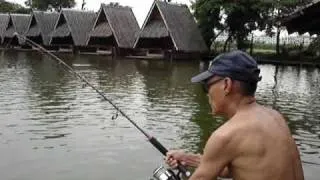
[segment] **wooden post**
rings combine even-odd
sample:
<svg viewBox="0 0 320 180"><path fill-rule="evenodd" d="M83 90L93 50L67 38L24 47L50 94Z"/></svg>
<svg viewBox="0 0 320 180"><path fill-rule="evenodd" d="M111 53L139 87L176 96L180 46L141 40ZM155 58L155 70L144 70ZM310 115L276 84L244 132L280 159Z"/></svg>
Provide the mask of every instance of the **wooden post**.
<svg viewBox="0 0 320 180"><path fill-rule="evenodd" d="M72 49L72 53L75 54L76 54L77 49L76 46L73 46Z"/></svg>
<svg viewBox="0 0 320 180"><path fill-rule="evenodd" d="M174 58L174 55L175 51L171 51L173 50L169 51L170 58L170 62L171 64Z"/></svg>
<svg viewBox="0 0 320 180"><path fill-rule="evenodd" d="M252 57L253 51L253 41L254 37L252 32L252 34L250 46L250 54Z"/></svg>
<svg viewBox="0 0 320 180"><path fill-rule="evenodd" d="M112 59L115 59L117 56L117 52L116 47L113 46L112 49Z"/></svg>

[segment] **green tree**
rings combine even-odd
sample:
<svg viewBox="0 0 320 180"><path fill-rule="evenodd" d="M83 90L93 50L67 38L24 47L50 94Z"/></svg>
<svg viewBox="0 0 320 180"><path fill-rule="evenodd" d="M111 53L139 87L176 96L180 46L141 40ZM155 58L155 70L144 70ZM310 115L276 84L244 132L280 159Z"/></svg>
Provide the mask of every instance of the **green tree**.
<svg viewBox="0 0 320 180"><path fill-rule="evenodd" d="M229 2L224 4L223 9L226 16L225 23L228 28L229 39L236 41L237 47L239 49L244 49L248 48L249 43L247 38L250 33L255 30L264 30L266 27L266 23L269 17L270 10L271 4L267 2L258 0L243 0L236 3Z"/></svg>
<svg viewBox="0 0 320 180"><path fill-rule="evenodd" d="M276 32L273 32L272 29L268 29L271 31L267 31L267 34L271 36L276 35L276 52L278 56L280 53L280 37L281 29L284 27L281 27L281 21L280 19L284 16L291 13L292 12L299 6L302 6L312 2L314 0L273 0L272 11L270 19L272 19L273 20L269 22L269 26L271 27L275 27L276 28Z"/></svg>
<svg viewBox="0 0 320 180"><path fill-rule="evenodd" d="M47 10L52 7L53 8L57 10L58 11L62 9L60 8L71 8L75 6L75 0L28 0L25 2L26 6L36 9L41 10Z"/></svg>
<svg viewBox="0 0 320 180"><path fill-rule="evenodd" d="M208 47L210 47L213 41L214 41L218 34L215 34L215 29L219 29L219 30L223 29L223 25L220 21L222 17L221 18L220 10L221 12L221 7L220 7L223 1L224 0L218 1L219 0L214 1L206 0L196 0L192 5L192 9L194 10L194 14L196 18L201 32L206 43Z"/></svg>
<svg viewBox="0 0 320 180"><path fill-rule="evenodd" d="M244 49L248 48L249 42L247 38L250 33L255 30L265 30L271 34L269 35L274 35L272 29L276 26L280 26L278 20L273 20L291 11L299 5L307 3L308 0L304 1L300 0L271 0L267 1L263 0L240 0L236 1L226 0L195 0L192 6L193 10L201 31L208 45L210 46L217 36L214 30L223 31L228 32L228 37L223 48L226 50L227 44L236 41L238 49Z"/></svg>
<svg viewBox="0 0 320 180"><path fill-rule="evenodd" d="M194 10L194 14L197 20L202 33L206 41L209 46L215 39L219 34L215 34L215 29L221 32L225 31L228 32L228 37L224 46L226 50L227 44L234 40L237 42L237 47L241 49L246 47L248 43L246 43L248 34L254 30L258 29L262 29L262 27L265 27L269 12L271 3L267 3L263 1L255 0L244 0L233 2L235 1L215 0L197 0L193 3L192 7Z"/></svg>
<svg viewBox="0 0 320 180"><path fill-rule="evenodd" d="M0 12L3 13L29 13L30 11L29 9L25 8L24 7L20 5L15 3L11 3L3 0L0 0Z"/></svg>

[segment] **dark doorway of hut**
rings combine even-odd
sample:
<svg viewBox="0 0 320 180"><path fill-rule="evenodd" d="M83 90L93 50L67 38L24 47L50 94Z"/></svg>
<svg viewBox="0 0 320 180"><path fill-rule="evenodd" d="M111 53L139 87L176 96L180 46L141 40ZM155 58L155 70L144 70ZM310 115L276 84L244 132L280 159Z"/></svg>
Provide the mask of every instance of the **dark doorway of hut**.
<svg viewBox="0 0 320 180"><path fill-rule="evenodd" d="M11 49L24 50L24 51L32 49L31 48L31 47L23 43L23 40L20 39L16 36L11 37L13 38L4 38L2 45L3 49L6 50Z"/></svg>

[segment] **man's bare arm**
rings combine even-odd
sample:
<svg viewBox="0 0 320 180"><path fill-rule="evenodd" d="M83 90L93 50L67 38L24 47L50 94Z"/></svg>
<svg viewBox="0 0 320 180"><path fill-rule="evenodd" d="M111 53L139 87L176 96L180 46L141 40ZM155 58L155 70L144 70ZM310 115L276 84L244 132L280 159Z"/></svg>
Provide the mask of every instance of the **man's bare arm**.
<svg viewBox="0 0 320 180"><path fill-rule="evenodd" d="M198 167L200 163L200 158L201 160L202 156L201 154L196 154L186 153L184 157L182 161L183 161L186 166L188 166L196 168ZM230 171L228 167L226 167L220 172L219 177L226 178L231 178L232 176Z"/></svg>
<svg viewBox="0 0 320 180"><path fill-rule="evenodd" d="M226 167L220 172L219 177L224 178L232 178L232 174L228 167Z"/></svg>
<svg viewBox="0 0 320 180"><path fill-rule="evenodd" d="M204 150L204 153L201 159L199 167L196 170L192 176L189 180L210 180L215 179L222 173L223 175L223 170L228 171L228 169L225 169L229 163L230 163L232 158L231 143L231 138L226 135L222 135L216 134L214 133L209 139ZM226 175L230 173L225 172L225 176Z"/></svg>
<svg viewBox="0 0 320 180"><path fill-rule="evenodd" d="M200 162L201 156L200 154L186 153L182 150L169 150L171 151L167 152L166 157L165 159L167 164L172 168L177 168L178 164L178 160L182 165L193 167L195 168L199 166Z"/></svg>
<svg viewBox="0 0 320 180"><path fill-rule="evenodd" d="M185 165L196 168L197 167L198 167L200 163L201 155L199 154L195 154L187 153L183 159L182 161L186 164Z"/></svg>

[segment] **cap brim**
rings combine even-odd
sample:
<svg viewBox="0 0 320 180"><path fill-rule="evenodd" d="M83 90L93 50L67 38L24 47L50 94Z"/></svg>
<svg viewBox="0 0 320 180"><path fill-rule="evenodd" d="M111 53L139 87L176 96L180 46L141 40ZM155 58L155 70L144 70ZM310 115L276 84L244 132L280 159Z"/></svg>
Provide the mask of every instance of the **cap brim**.
<svg viewBox="0 0 320 180"><path fill-rule="evenodd" d="M191 82L194 83L198 83L202 82L206 80L214 75L213 73L209 71L204 71L206 72L203 72L193 77L192 76Z"/></svg>

